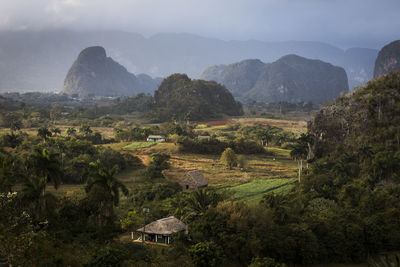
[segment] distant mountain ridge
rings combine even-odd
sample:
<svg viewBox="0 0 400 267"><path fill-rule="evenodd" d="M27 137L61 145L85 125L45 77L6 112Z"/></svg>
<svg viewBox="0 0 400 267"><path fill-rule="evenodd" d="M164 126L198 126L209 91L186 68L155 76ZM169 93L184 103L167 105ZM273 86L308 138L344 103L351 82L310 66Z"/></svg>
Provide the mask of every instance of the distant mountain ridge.
<svg viewBox="0 0 400 267"><path fill-rule="evenodd" d="M346 73L343 68L334 66L328 63L318 60L311 60L295 55L287 55L272 63L264 63L257 59L246 60L228 65L211 66L202 73L201 79L215 81L224 85L231 91L234 96L243 101L272 102L286 101L287 102L311 102L320 104L334 99L340 96L340 92L348 92L348 81Z"/></svg>
<svg viewBox="0 0 400 267"><path fill-rule="evenodd" d="M400 40L396 40L398 41L394 41L383 47L379 53L375 63L374 74L374 78L377 78L384 74L387 74L391 72L400 70Z"/></svg>
<svg viewBox="0 0 400 267"><path fill-rule="evenodd" d="M197 78L205 68L211 65L226 64L250 58L258 58L264 62L272 62L287 54L295 54L308 58L319 59L344 68L348 74L350 87L359 85L371 79L373 75L374 64L378 51L373 49L353 48L345 51L331 45L317 42L301 42L297 41L281 42L239 41L226 41L187 34L160 34L147 38L139 34L114 31L95 31L77 32L61 30L51 31L6 31L0 32L0 92L9 91L52 91L61 90L66 73L80 51L86 47L95 46L101 46L106 49L110 57L124 66L132 73L145 73L153 77L165 77L173 73L187 73L190 77Z"/></svg>
<svg viewBox="0 0 400 267"><path fill-rule="evenodd" d="M98 96L132 96L141 93L154 93L161 81L155 80L144 74L136 76L128 72L125 67L114 61L111 57L107 57L105 49L99 45L93 47L89 47L81 51L78 57L69 70L64 82L62 93L73 95L78 95L79 97Z"/></svg>

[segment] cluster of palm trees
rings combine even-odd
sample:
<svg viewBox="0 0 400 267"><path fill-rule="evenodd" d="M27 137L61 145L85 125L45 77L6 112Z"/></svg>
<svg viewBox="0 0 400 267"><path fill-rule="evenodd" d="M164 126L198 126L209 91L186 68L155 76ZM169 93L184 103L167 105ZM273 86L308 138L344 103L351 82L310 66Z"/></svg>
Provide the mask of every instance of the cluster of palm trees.
<svg viewBox="0 0 400 267"><path fill-rule="evenodd" d="M120 191L123 195L127 196L129 192L125 185L121 182L114 176L118 173L118 168L119 167L115 166L111 169L107 168L101 165L100 161L90 163L91 171L85 189L90 198L95 199L97 203L97 212L92 215L93 220L97 225L101 227L106 225L109 219L113 218L114 212L113 208L119 204L120 198Z"/></svg>
<svg viewBox="0 0 400 267"><path fill-rule="evenodd" d="M224 200L229 196L223 193L219 193L212 189L206 188L202 188L189 193L191 194L182 193L178 194L171 203L173 207L175 207L174 215L181 219L183 221L188 222L192 221L198 217L203 215L210 207L216 207L218 203Z"/></svg>
<svg viewBox="0 0 400 267"><path fill-rule="evenodd" d="M310 135L308 134L301 134L301 136L297 139L295 144L292 145L292 149L290 153L290 156L298 162L298 181L301 182L301 178L303 167L303 160L309 160L310 158L310 146L312 139Z"/></svg>
<svg viewBox="0 0 400 267"><path fill-rule="evenodd" d="M59 155L51 152L45 148L36 147L33 151L26 159L21 168L16 168L17 159L12 157L0 157L0 192L12 192L15 185L22 182L22 189L18 194L36 219L42 219L50 212L54 212L57 201L54 195L46 191L48 185L52 184L56 190L59 188L64 174ZM129 191L116 177L118 170L117 166L111 169L105 167L98 161L90 164L91 171L85 189L88 194L93 194L92 191L101 192L101 196L96 196L101 200L97 203L99 208L100 214L110 217L113 213L113 207L119 204L120 194L128 195ZM22 169L21 174L16 170ZM94 188L101 189L101 190L94 190Z"/></svg>

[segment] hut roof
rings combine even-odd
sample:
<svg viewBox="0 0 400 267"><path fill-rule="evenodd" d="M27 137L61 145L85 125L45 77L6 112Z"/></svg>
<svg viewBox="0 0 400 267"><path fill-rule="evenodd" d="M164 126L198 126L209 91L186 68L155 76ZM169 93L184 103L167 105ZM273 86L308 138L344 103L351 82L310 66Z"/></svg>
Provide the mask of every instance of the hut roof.
<svg viewBox="0 0 400 267"><path fill-rule="evenodd" d="M166 138L164 136L160 135L149 135L148 138L155 139L161 139Z"/></svg>
<svg viewBox="0 0 400 267"><path fill-rule="evenodd" d="M172 216L165 218L154 221L144 227L140 228L135 231L139 232L143 232L151 234L162 234L166 235L181 231L183 231L187 229L187 227L184 223L173 216ZM145 232L144 230L145 227Z"/></svg>
<svg viewBox="0 0 400 267"><path fill-rule="evenodd" d="M200 187L207 186L208 184L208 182L203 175L200 170L193 170L186 172L182 179L181 180L181 184L186 185L190 185L193 187Z"/></svg>

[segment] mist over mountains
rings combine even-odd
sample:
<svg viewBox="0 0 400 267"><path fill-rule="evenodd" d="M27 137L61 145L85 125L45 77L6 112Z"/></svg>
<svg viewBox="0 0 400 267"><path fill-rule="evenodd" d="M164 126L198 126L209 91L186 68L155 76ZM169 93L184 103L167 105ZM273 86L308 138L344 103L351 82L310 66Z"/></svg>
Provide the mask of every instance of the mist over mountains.
<svg viewBox="0 0 400 267"><path fill-rule="evenodd" d="M68 70L81 50L87 47L99 45L107 50L108 55L125 67L132 73L144 73L154 77L165 77L173 73L186 73L193 78L199 77L203 70L211 65L226 64L250 58L256 58L267 63L272 62L287 54L293 54L312 59L319 59L344 68L347 72L350 88L360 85L371 79L378 50L362 48L353 48L344 50L325 43L296 41L280 42L242 41L225 41L186 34L159 34L146 38L139 34L115 31L94 31L78 32L59 30L55 31L4 31L0 33L0 92L11 91L59 91L63 86L63 82Z"/></svg>

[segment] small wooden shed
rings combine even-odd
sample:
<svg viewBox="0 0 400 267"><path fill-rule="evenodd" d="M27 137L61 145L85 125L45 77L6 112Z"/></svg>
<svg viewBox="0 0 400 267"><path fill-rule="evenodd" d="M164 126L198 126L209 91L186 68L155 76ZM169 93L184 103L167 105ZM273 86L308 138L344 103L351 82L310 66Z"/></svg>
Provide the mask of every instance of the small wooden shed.
<svg viewBox="0 0 400 267"><path fill-rule="evenodd" d="M168 217L160 219L144 226L144 227L137 229L136 232L141 233L141 237L143 241L149 242L153 242L167 244L171 244L171 238L173 233L184 231L187 233L187 225L173 216Z"/></svg>
<svg viewBox="0 0 400 267"><path fill-rule="evenodd" d="M184 190L192 189L197 189L202 187L206 187L208 186L208 182L203 175L200 170L191 170L186 172L184 176L180 179L180 184Z"/></svg>
<svg viewBox="0 0 400 267"><path fill-rule="evenodd" d="M198 134L197 139L202 140L208 140L208 142L211 138L211 136L207 135L199 135Z"/></svg>

